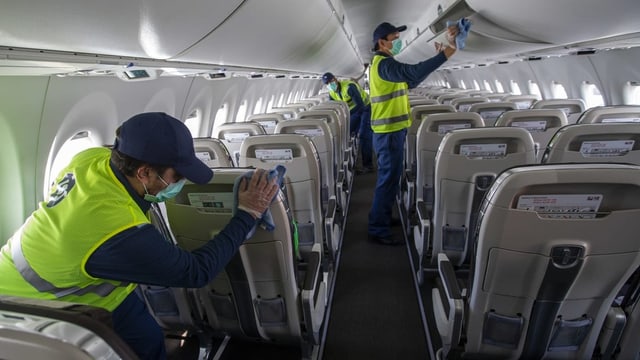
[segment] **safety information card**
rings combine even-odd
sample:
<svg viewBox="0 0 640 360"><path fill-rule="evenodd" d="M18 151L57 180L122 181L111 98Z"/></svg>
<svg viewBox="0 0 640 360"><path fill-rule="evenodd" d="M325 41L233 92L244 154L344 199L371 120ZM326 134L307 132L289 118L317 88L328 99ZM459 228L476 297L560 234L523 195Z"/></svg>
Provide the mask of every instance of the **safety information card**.
<svg viewBox="0 0 640 360"><path fill-rule="evenodd" d="M600 206L602 199L602 194L556 194L552 195L523 195L518 198L517 209L537 212L541 216L546 218L565 219L591 219L595 218Z"/></svg>
<svg viewBox="0 0 640 360"><path fill-rule="evenodd" d="M583 141L580 148L580 153L585 157L612 157L624 155L633 149L635 140L612 140L610 141Z"/></svg>
<svg viewBox="0 0 640 360"><path fill-rule="evenodd" d="M305 135L311 137L322 136L324 135L324 131L320 128L311 128L309 129L297 129L294 131L296 134L300 134Z"/></svg>
<svg viewBox="0 0 640 360"><path fill-rule="evenodd" d="M458 129L471 128L471 124L469 123L459 123L457 124L443 124L438 126L438 134L440 135L444 135L449 132Z"/></svg>
<svg viewBox="0 0 640 360"><path fill-rule="evenodd" d="M544 132L546 128L546 121L542 120L543 121L539 121L535 120L537 121L516 121L511 123L512 128L513 127L518 127L523 128L529 131L530 132Z"/></svg>
<svg viewBox="0 0 640 360"><path fill-rule="evenodd" d="M220 213L231 213L233 206L233 193L226 192L222 193L215 192L213 193L188 193L189 204L194 207L202 208L205 212Z"/></svg>
<svg viewBox="0 0 640 360"><path fill-rule="evenodd" d="M247 137L251 134L248 133L225 133L224 135L224 139L232 143L236 143L241 142Z"/></svg>
<svg viewBox="0 0 640 360"><path fill-rule="evenodd" d="M256 157L262 161L269 162L276 162L289 161L293 160L293 154L292 149L260 149L255 151Z"/></svg>
<svg viewBox="0 0 640 360"><path fill-rule="evenodd" d="M506 152L507 146L506 144L468 144L464 145L460 145L460 154L470 158L493 159L501 158L505 156Z"/></svg>

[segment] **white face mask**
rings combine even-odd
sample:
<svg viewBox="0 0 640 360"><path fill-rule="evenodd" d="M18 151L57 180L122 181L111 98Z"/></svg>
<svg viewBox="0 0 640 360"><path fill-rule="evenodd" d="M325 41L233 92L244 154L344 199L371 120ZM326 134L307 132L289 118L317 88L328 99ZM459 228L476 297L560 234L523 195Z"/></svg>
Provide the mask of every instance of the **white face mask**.
<svg viewBox="0 0 640 360"><path fill-rule="evenodd" d="M336 92L337 90L337 83L333 82L332 82L328 84L327 87L330 91Z"/></svg>

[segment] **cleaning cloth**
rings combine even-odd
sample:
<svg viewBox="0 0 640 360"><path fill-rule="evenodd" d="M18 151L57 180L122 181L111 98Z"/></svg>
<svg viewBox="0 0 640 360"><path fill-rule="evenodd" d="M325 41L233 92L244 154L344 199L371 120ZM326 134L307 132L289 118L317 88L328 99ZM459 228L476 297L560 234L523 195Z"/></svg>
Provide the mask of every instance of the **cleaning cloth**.
<svg viewBox="0 0 640 360"><path fill-rule="evenodd" d="M274 231L275 226L272 215L268 207L258 220L255 225L247 235L247 239L253 236L258 225L259 226L268 231ZM250 180L255 170L250 170L236 179L234 185L234 199L233 214L235 215L238 210L238 190L242 179ZM285 171L286 173L286 169L283 165L278 165L273 169L268 171L268 180L271 181L275 178L279 187L282 187ZM272 200L273 201L278 193L277 191Z"/></svg>
<svg viewBox="0 0 640 360"><path fill-rule="evenodd" d="M462 50L465 46L465 42L468 35L469 30L471 26L471 21L465 18L460 18L457 22L447 21L447 27L457 25L458 29L458 33L455 40L457 49Z"/></svg>

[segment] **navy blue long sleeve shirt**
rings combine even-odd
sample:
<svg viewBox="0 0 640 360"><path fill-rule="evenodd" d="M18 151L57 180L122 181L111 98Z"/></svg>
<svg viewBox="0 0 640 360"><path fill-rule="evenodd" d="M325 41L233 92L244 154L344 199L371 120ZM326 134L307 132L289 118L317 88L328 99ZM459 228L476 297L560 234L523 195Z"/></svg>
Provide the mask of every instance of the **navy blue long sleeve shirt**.
<svg viewBox="0 0 640 360"><path fill-rule="evenodd" d="M85 268L90 275L99 278L161 286L194 288L206 285L223 269L239 248L256 221L251 215L243 211L238 211L225 228L211 240L201 247L191 252L179 248L166 240L163 236L153 225L149 224L127 229L117 234L99 246L87 261ZM121 172L112 165L111 168L145 214L150 208L151 204L138 195Z"/></svg>
<svg viewBox="0 0 640 360"><path fill-rule="evenodd" d="M409 88L414 88L424 81L428 75L434 71L444 63L447 59L443 51L433 57L416 64L407 64L399 62L392 57L385 53L377 51L375 55L380 55L385 57L378 65L378 73L381 78L387 81L396 82L406 82Z"/></svg>

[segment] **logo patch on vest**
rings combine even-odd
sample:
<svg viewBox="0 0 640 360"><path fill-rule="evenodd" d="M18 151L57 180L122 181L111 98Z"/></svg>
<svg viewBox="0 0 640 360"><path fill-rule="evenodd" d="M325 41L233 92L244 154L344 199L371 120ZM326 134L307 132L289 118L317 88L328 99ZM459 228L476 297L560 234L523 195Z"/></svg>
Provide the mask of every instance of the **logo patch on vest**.
<svg viewBox="0 0 640 360"><path fill-rule="evenodd" d="M46 206L50 208L56 205L66 197L69 192L74 186L76 182L75 178L73 173L67 173L56 185L54 192L50 195L50 199Z"/></svg>

